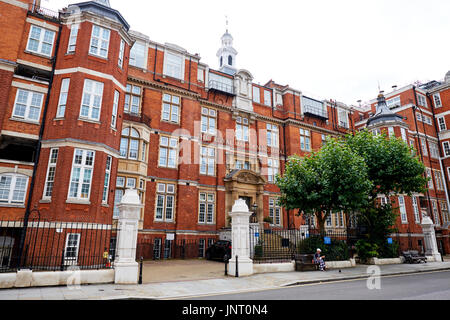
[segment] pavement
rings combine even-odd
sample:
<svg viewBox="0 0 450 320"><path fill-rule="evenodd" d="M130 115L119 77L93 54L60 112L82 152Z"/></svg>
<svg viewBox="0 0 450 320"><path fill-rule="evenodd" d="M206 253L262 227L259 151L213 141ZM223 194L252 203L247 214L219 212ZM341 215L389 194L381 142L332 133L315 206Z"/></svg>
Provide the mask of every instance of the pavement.
<svg viewBox="0 0 450 320"><path fill-rule="evenodd" d="M357 265L356 267L339 270L302 272L291 272L260 274L237 278L224 275L224 264L211 262L211 267L218 270L205 274L199 266L204 265L205 261L191 260L193 261L170 261L159 264L151 263L146 263L145 274L152 271L156 274L166 272L159 282L151 276L147 276L147 283L140 285L119 285L113 284L73 286L18 289L6 289L0 290L0 300L109 300L132 299L166 300L186 298L193 299L197 297L277 289L297 285L368 278L371 274L367 265ZM386 265L379 266L381 271L381 276L401 275L450 270L450 262L448 258L443 262L408 265L409 264ZM220 268L222 273L218 274ZM168 281L169 277L173 281Z"/></svg>

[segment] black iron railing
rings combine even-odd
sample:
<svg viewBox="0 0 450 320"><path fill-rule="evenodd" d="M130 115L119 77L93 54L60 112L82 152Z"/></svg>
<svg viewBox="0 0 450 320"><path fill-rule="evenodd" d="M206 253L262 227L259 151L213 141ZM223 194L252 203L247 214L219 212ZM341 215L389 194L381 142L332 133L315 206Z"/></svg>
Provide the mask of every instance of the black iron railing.
<svg viewBox="0 0 450 320"><path fill-rule="evenodd" d="M209 87L210 89L220 91L229 94L234 95L234 90L233 86L216 80L210 80L209 83Z"/></svg>
<svg viewBox="0 0 450 320"><path fill-rule="evenodd" d="M328 119L328 114L326 110L323 110L325 109L321 107L317 107L309 105L305 105L304 108L304 113L307 115L316 116L320 118L327 119Z"/></svg>
<svg viewBox="0 0 450 320"><path fill-rule="evenodd" d="M217 239L187 239L167 240L160 237L149 237L151 238L139 239L137 246L136 257L142 257L146 260L156 260L179 259L187 259L206 258L206 251L209 245Z"/></svg>
<svg viewBox="0 0 450 320"><path fill-rule="evenodd" d="M59 13L55 11L45 8L36 5L30 2L28 12L32 14L37 14L35 15L41 16L45 18L49 18L53 20L58 20L59 18Z"/></svg>
<svg viewBox="0 0 450 320"><path fill-rule="evenodd" d="M328 229L322 232L316 229L302 230L293 230L273 229L257 230L250 228L250 253L254 263L272 263L289 262L293 260L296 254L314 254L317 248L326 249L333 253L328 258L340 260L347 260L350 255L349 239L349 235L346 229Z"/></svg>
<svg viewBox="0 0 450 320"><path fill-rule="evenodd" d="M13 272L22 269L29 269L37 271L57 271L66 270L70 267L75 267L81 270L100 269L108 269L113 267L115 251L115 239L118 231L110 225L70 222L53 222L38 220L30 220L28 223L23 252L19 252L19 243L23 227L23 221L0 221L0 273Z"/></svg>

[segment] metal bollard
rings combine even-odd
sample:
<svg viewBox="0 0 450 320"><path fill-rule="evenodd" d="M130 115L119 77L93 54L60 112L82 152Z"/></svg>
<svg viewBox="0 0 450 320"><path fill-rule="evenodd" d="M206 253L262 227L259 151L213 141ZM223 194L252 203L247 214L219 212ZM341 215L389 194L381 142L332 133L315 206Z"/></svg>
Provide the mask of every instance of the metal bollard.
<svg viewBox="0 0 450 320"><path fill-rule="evenodd" d="M141 285L143 281L142 279L143 269L143 258L141 255L140 262L140 266L139 281L138 283Z"/></svg>
<svg viewBox="0 0 450 320"><path fill-rule="evenodd" d="M229 259L227 255L226 254L225 261L225 276L228 276L228 269Z"/></svg>
<svg viewBox="0 0 450 320"><path fill-rule="evenodd" d="M238 277L239 277L239 273L238 262L238 257L236 254L236 271L235 276Z"/></svg>

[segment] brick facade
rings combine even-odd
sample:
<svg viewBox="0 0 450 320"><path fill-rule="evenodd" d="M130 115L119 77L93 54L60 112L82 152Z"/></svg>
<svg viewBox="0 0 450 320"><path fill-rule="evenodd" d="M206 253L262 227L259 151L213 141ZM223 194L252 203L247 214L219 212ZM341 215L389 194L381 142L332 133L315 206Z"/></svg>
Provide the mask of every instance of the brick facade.
<svg viewBox="0 0 450 320"><path fill-rule="evenodd" d="M37 148L39 139L42 144L39 160L30 152L31 161L22 161L19 154L12 152L10 158L0 159L0 173L16 174L19 168L28 179L27 194L20 203L0 203L0 219L18 220L24 215L31 181L35 181L30 207L37 208L46 219L56 221L114 224L114 205L129 183L139 190L143 205L140 224L140 238L159 237L164 241L168 233L175 233L176 239L218 239L221 230L229 226L228 213L234 200L243 197L258 205L257 214L259 221L277 211L271 204L279 195L279 190L270 178L272 170L283 174L285 159L294 154L303 156L320 149L326 136L341 136L365 127L367 120L376 110L376 101L365 107L357 107L334 101L319 101L303 96L302 91L270 81L263 85L256 84L248 71L238 69L234 75L211 69L197 54L193 55L178 46L153 42L144 35L129 30L129 26L115 10L99 5L94 1L82 4L80 14L71 14L71 7L55 15L27 9L30 1L22 1L26 6L0 0L2 34L0 40L0 138L13 149L24 143L31 148ZM420 154L427 167L443 174L444 189L439 191L433 174L434 187L425 196L429 201L418 210L427 210L434 220L432 201L437 201L441 228L437 226L438 236L446 252L450 252L448 233L448 186L450 161L444 151L444 143L450 139L445 130L439 131L436 120L441 113L449 122L450 90L447 82L426 89L409 86L385 95L387 100L400 96L401 105L392 110L404 118L408 144L412 138L415 148L422 149L418 136L426 140L427 155ZM39 121L18 120L13 114L19 89L43 93ZM415 221L412 198L404 197L408 223L397 222L402 247L418 247L422 236L421 228ZM95 155L92 166L81 169L81 194L87 190L88 195L74 200L70 196L74 180L75 150L94 151ZM47 56L28 51L31 25L54 32L51 54ZM86 91L86 79L102 85L99 119L89 119L83 116L82 106L88 104L92 113L96 103L95 92ZM303 222L293 211L280 210L278 227L300 228ZM107 57L91 53L93 35L100 26L98 40L101 48L103 29L108 30ZM52 195L45 197L51 152L58 148ZM212 172L203 173L200 158L202 146L214 149ZM161 140L175 141L176 164L171 168L167 163L171 161L170 150L165 156ZM136 53L130 50L135 43L144 45L143 65L133 66ZM58 115L64 82L70 79L64 116ZM203 117L213 118L215 135L201 133ZM249 141L237 140L235 131L239 125L248 129ZM73 25L79 25L74 52L68 52ZM428 106L414 111L413 106L418 105L414 91L426 97ZM436 143L440 150L437 158L431 158L430 142ZM431 119L431 123L415 121L420 110ZM268 124L276 129L272 136L276 143L268 145ZM440 92L441 107L436 106L433 96ZM211 208L201 194L211 194ZM396 137L402 137L401 126L394 127ZM119 94L116 114L114 114L115 92ZM222 87L215 87L211 79L220 79ZM170 64L169 59L182 60L175 66ZM33 162L37 162L36 172L33 177ZM168 184L174 187L173 192L167 192ZM168 103L164 100L169 96L173 99ZM104 191L105 177L109 183ZM108 156L112 165L107 169ZM259 89L258 98L252 94ZM111 124L115 115L116 125Z"/></svg>

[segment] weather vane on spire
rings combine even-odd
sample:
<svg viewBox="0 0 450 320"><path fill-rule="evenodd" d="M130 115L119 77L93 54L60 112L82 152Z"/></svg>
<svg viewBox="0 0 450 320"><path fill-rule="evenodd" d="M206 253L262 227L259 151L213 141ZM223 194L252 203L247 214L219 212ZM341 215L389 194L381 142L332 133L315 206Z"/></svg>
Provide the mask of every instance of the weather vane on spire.
<svg viewBox="0 0 450 320"><path fill-rule="evenodd" d="M228 34L228 28L229 22L227 14L225 17L226 19L226 31Z"/></svg>

